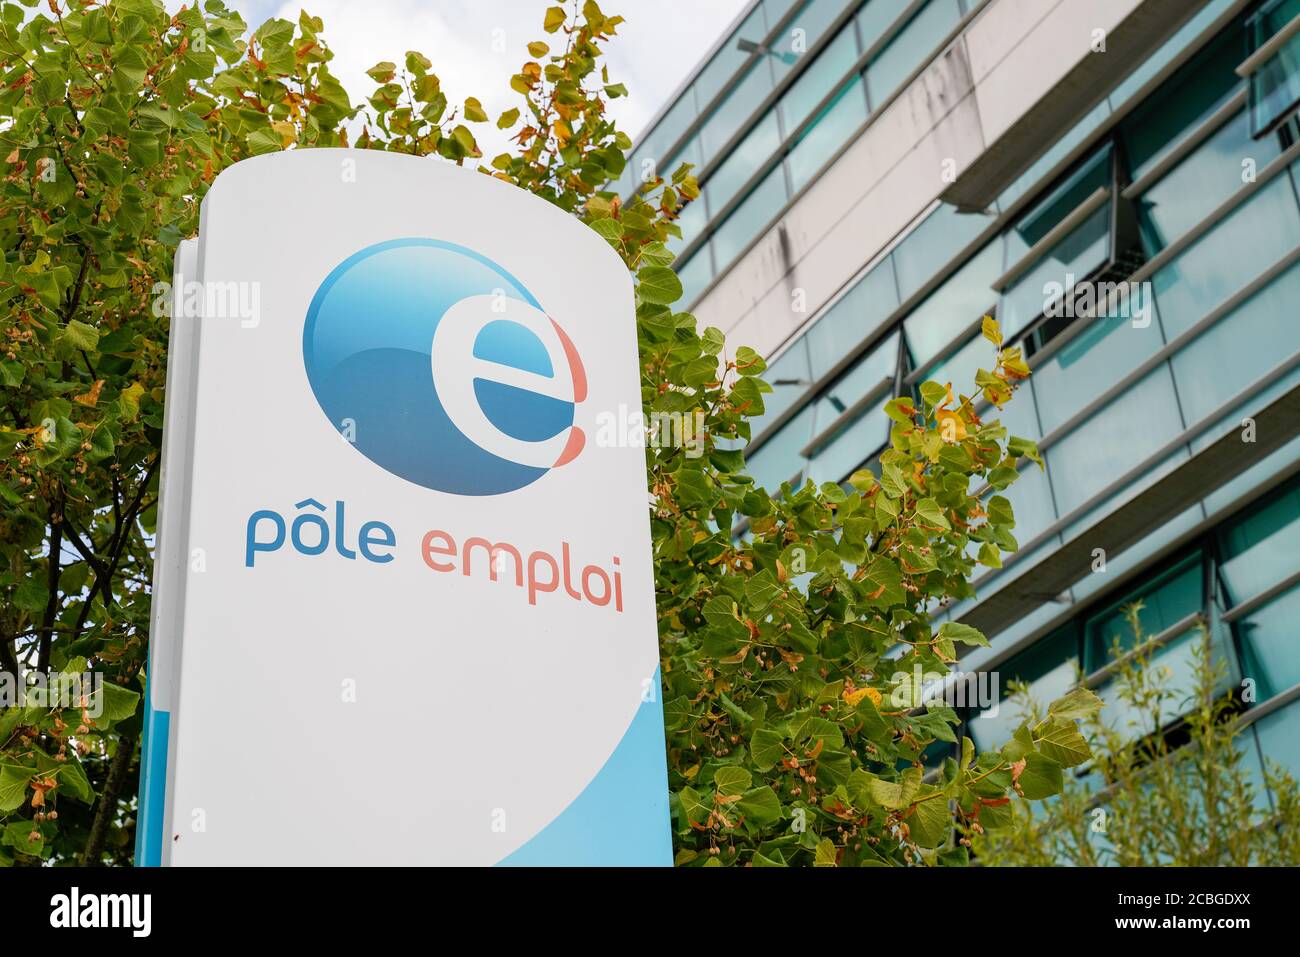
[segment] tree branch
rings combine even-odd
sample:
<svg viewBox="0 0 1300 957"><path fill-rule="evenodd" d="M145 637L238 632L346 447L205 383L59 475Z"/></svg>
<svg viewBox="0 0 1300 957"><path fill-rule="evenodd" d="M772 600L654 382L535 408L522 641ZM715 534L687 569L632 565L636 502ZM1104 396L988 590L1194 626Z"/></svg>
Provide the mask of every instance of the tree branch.
<svg viewBox="0 0 1300 957"><path fill-rule="evenodd" d="M116 752L113 757L105 783L101 791L88 838L79 863L83 866L97 866L101 864L100 856L108 830L108 826L117 809L118 795L127 777L134 755L137 738L135 732L119 738Z"/></svg>

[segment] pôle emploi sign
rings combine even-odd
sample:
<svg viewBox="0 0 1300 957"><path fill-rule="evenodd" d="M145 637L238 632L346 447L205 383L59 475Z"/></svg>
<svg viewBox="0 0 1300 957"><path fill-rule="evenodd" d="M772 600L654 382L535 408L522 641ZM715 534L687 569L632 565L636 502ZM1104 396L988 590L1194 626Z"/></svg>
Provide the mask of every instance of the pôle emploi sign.
<svg viewBox="0 0 1300 957"><path fill-rule="evenodd" d="M640 407L633 297L628 270L599 236L539 198L489 177L426 159L370 151L303 150L249 159L220 174L203 202L199 239L177 252L138 849L141 864L669 864L666 774L643 449L595 443L600 410Z"/></svg>

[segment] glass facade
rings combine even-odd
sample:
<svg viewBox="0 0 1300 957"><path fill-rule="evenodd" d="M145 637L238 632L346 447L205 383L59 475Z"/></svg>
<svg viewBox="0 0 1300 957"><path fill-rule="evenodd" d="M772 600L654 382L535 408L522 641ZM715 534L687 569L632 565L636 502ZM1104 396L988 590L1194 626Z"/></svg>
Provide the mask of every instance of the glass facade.
<svg viewBox="0 0 1300 957"><path fill-rule="evenodd" d="M1022 555L974 582L978 596L941 613L954 621L999 590L1015 583L1128 500L1166 478L1215 439L1300 383L1300 123L1300 0L1270 0L1241 7L1230 0L1201 0L1191 18L1142 63L1135 64L1073 128L1040 151L982 214L938 203L884 252L866 252L858 275L770 356L766 380L774 387L745 454L756 480L775 492L783 482L840 482L874 462L889 438L884 398L930 379L972 392L974 371L992 358L978 331L982 315L996 315L1008 340L1023 345L1034 373L1000 416L1011 432L1038 440L1046 469L1030 466L1009 490ZM1160 639L1155 658L1179 681L1187 674L1194 622L1206 622L1226 671L1225 695L1251 683L1243 745L1300 772L1300 478L1300 438L1293 437L1244 473L1204 488L1173 518L1039 608L989 637L993 647L978 666L1029 682L1044 700L1085 679L1107 698L1106 664L1133 644L1121 608L1140 599L1143 634ZM757 4L686 92L696 119L681 124L675 102L633 155L698 155L702 197L683 220L678 269L690 301L722 276L945 44L982 6L977 0L815 0ZM1110 315L1079 317L1063 307L1083 284L1118 283L1126 292ZM1005 710L966 713L966 731L981 748L998 745L1017 724ZM701 81L723 58L733 66L727 82ZM1113 707L1113 721L1135 719Z"/></svg>

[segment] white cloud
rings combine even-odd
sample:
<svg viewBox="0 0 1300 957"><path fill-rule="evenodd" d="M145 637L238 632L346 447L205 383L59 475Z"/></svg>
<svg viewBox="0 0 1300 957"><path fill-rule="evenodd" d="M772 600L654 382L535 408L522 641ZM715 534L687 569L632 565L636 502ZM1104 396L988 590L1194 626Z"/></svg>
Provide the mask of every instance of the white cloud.
<svg viewBox="0 0 1300 957"><path fill-rule="evenodd" d="M296 21L302 6L325 22L324 38L336 57L330 67L357 103L375 87L364 71L383 59L401 64L407 50L418 50L430 58L451 103L461 104L466 96L478 96L492 121L472 126L487 159L510 146L494 124L499 113L518 104L518 96L509 89L508 79L528 57L524 44L535 39L549 39L540 28L544 12L555 0L293 0L276 4L275 0L233 0L232 4L254 28L271 15ZM602 0L605 14L622 14L626 21L606 48L611 82L624 82L631 96L612 101L610 111L621 127L634 138L744 7L748 0Z"/></svg>

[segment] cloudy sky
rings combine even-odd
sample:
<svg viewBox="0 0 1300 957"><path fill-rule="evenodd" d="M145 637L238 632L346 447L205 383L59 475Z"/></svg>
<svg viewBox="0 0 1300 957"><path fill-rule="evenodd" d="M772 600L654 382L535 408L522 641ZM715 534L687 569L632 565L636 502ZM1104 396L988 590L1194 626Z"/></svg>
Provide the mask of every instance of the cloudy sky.
<svg viewBox="0 0 1300 957"><path fill-rule="evenodd" d="M471 95L479 97L492 119L518 99L508 87L508 79L528 57L524 46L531 40L546 38L541 28L544 12L555 0L227 0L254 28L272 15L296 21L301 7L324 20L326 41L336 56L331 67L357 103L374 87L364 70L385 59L400 64L407 50L420 50L432 60L445 92L454 104ZM620 14L627 20L607 49L611 81L625 83L631 95L610 105L619 126L634 138L746 4L746 0L603 0L602 9L607 15ZM483 124L474 129L487 158L505 148L504 141L495 140L495 124Z"/></svg>

